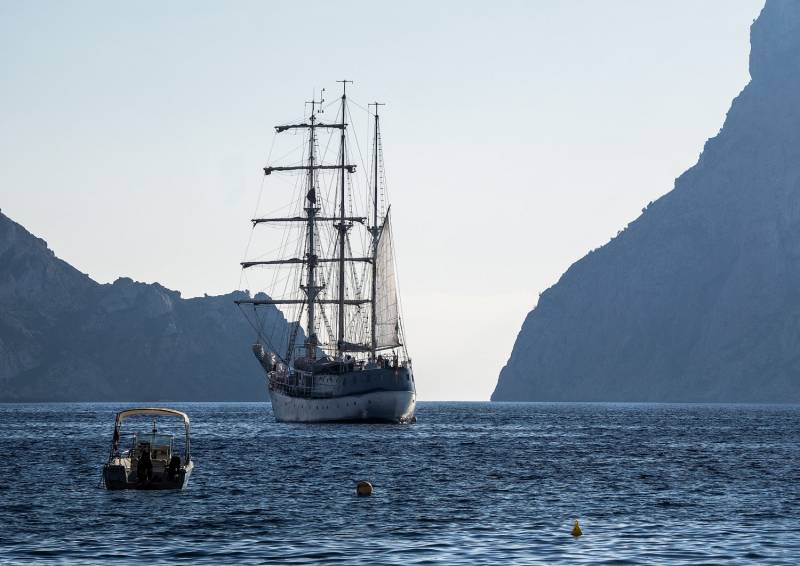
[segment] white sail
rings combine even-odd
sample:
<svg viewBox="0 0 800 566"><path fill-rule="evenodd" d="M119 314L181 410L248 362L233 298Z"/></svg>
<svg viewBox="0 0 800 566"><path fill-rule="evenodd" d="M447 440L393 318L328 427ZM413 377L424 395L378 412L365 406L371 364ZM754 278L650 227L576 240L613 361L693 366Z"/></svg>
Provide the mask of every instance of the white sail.
<svg viewBox="0 0 800 566"><path fill-rule="evenodd" d="M399 334L399 311L394 264L393 241L389 214L387 214L378 239L375 261L376 265L375 325L375 347L379 349L390 348L400 345Z"/></svg>

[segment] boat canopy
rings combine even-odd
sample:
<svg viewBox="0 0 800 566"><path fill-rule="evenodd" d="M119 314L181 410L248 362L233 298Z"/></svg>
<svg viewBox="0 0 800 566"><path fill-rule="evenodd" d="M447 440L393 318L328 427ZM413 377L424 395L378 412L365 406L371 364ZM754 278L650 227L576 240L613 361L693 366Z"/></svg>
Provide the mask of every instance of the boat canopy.
<svg viewBox="0 0 800 566"><path fill-rule="evenodd" d="M190 421L188 415L182 412L173 409L163 408L131 408L117 413L116 420L117 425L121 424L123 420L131 416L144 415L157 415L178 417L182 418L188 431Z"/></svg>

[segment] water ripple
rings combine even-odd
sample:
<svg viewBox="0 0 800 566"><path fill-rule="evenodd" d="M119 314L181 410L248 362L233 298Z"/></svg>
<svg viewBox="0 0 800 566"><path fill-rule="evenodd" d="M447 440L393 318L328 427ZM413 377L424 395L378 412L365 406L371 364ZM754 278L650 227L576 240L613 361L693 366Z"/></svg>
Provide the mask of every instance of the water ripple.
<svg viewBox="0 0 800 566"><path fill-rule="evenodd" d="M99 468L106 455L117 404L0 405L0 450L5 464L0 479L0 563L348 564L514 563L519 564L606 564L795 563L800 550L796 534L800 523L799 406L421 403L416 426L291 425L274 423L267 404L178 404L192 416L195 470L188 489L181 492L107 492L99 487ZM354 481L369 478L377 490L372 498L354 497ZM575 540L569 534L573 519L580 518L585 535Z"/></svg>

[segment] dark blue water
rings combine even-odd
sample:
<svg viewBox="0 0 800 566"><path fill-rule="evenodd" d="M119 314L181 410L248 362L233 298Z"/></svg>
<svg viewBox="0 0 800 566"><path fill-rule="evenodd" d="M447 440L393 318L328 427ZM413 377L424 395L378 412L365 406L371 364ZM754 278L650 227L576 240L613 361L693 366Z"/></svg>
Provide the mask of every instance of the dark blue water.
<svg viewBox="0 0 800 566"><path fill-rule="evenodd" d="M294 425L274 423L268 404L175 404L191 415L195 472L183 492L108 492L99 487L101 465L108 453L114 413L124 406L104 404L0 405L0 562L39 563L313 563L570 563L798 563L800 554L800 407L656 405L421 403L416 425ZM354 496L354 482L363 477L375 483L375 494L368 499ZM580 519L585 535L577 539L569 535L573 519Z"/></svg>

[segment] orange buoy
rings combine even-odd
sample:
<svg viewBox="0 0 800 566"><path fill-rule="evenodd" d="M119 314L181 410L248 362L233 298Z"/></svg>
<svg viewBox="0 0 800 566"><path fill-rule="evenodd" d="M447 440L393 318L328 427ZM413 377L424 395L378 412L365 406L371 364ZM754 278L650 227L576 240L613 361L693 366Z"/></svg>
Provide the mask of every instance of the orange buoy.
<svg viewBox="0 0 800 566"><path fill-rule="evenodd" d="M578 537L582 535L582 530L579 524L579 522L577 519L574 521L574 525L572 529L571 533L573 537Z"/></svg>
<svg viewBox="0 0 800 566"><path fill-rule="evenodd" d="M361 481L357 482L356 491L357 495L361 497L367 496L371 496L373 492L373 487L371 483L367 481Z"/></svg>

